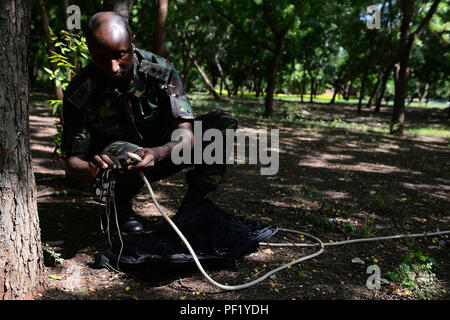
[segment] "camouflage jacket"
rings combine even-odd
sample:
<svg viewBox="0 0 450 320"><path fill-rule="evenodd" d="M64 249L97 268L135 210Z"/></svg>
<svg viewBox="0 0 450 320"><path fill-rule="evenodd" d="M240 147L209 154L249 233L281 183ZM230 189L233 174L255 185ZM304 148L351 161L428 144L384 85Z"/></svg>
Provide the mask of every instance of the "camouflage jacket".
<svg viewBox="0 0 450 320"><path fill-rule="evenodd" d="M64 94L63 107L64 124L63 128L62 149L66 156L77 154L85 154L92 156L97 153L110 143L119 140L127 141L145 147L153 147L161 145L170 140L173 121L177 119L194 119L194 114L190 102L184 91L182 82L176 70L170 62L154 54L144 50L136 49L134 59L134 68L128 89L122 92L112 86L103 74L92 64L83 69L70 83Z"/></svg>

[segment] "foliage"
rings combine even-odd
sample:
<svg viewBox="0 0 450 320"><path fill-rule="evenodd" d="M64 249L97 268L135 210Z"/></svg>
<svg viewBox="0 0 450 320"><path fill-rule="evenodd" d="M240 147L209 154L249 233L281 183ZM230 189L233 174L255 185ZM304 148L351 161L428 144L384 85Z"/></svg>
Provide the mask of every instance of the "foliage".
<svg viewBox="0 0 450 320"><path fill-rule="evenodd" d="M88 49L86 43L86 38L80 33L69 32L65 30L61 30L59 36L55 36L51 31L52 39L55 43L54 45L58 52L52 52L52 54L49 58L49 62L57 66L56 70L51 70L50 68L43 66L43 68L49 75L49 80L54 80L57 86L59 86L64 90L66 89L71 80L81 68L85 66L89 59ZM55 152L58 157L62 155L61 145L62 139L62 129L61 124L56 125L57 132L54 138ZM51 99L47 101L52 108L54 114L62 110L63 101L58 99Z"/></svg>
<svg viewBox="0 0 450 320"><path fill-rule="evenodd" d="M49 57L49 61L56 64L58 68L56 70L52 70L44 66L43 68L49 75L49 80L55 80L57 86L61 86L64 91L71 80L76 74L79 68L78 65L73 64L73 60L80 61L80 66L85 66L89 58L88 54L88 50L85 37L80 34L82 33L70 33L65 30L60 30L60 36L55 36L52 32L52 40L55 41L55 48L59 48L59 52L53 52L53 55ZM47 100L52 107L54 115L58 109L62 108L62 100Z"/></svg>
<svg viewBox="0 0 450 320"><path fill-rule="evenodd" d="M437 293L434 288L436 280L435 275L432 271L433 267L437 265L435 259L424 255L421 251L416 252L411 252L401 257L400 264L392 271L385 274L391 281L400 283L403 286L413 290L414 295L420 298L426 298Z"/></svg>
<svg viewBox="0 0 450 320"><path fill-rule="evenodd" d="M374 3L368 0L350 0L330 2L324 0L308 1L285 0L281 1L185 0L169 1L166 44L169 51L169 60L176 66L188 92L205 92L209 91L193 62L187 55L189 51L207 75L217 92L243 97L251 96L264 99L267 95L270 69L273 64L280 33L293 20L285 38L275 80L274 94L296 94L285 98L293 101L306 100L339 104L342 99L350 103L362 93L362 102L366 103L369 96L374 95L373 106L376 100L389 108L392 104L395 86L393 67L400 38L400 28L402 20L400 1L384 1L378 5L381 19L381 30L369 30L366 25L367 17L366 8ZM408 108L415 104L426 105L429 100L449 100L448 75L450 66L450 56L447 51L449 24L447 20L449 4L442 1L411 53L408 89ZM33 15L31 38L31 79L35 85L46 83L42 80L54 79L64 88L78 67L87 60L87 50L80 30L73 34L64 31L65 25L63 1L47 0L49 23L59 36L57 50L50 58L59 64L58 70L44 69L46 53L39 14ZM136 0L130 16L130 25L136 37L136 46L151 51L156 9L155 1ZM103 9L103 1L79 0L73 3L81 7L83 31L91 15ZM417 19L411 28L413 32L431 5L422 0L414 0ZM61 105L61 101L51 100L50 104L55 113ZM386 71L388 76L383 91L379 82ZM219 73L216 57L223 69L224 79ZM76 67L72 63L74 55L81 61ZM295 114L289 112L292 121L297 119ZM269 8L270 19L264 9L265 6ZM340 127L349 125L342 123L334 123ZM391 129L395 130L397 125L393 121ZM360 90L365 82L365 91ZM281 110L275 110L275 115Z"/></svg>

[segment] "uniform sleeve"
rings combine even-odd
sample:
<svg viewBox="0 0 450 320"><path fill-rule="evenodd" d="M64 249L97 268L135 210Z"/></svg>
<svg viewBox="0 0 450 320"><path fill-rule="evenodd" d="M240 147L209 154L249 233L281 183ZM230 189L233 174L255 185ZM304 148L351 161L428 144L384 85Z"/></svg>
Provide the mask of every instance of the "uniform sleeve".
<svg viewBox="0 0 450 320"><path fill-rule="evenodd" d="M64 96L63 103L63 115L64 121L62 139L62 151L65 156L69 156L79 154L88 154L90 146L90 135L84 124L84 115L82 105L77 105L74 101L70 86Z"/></svg>
<svg viewBox="0 0 450 320"><path fill-rule="evenodd" d="M194 119L194 112L191 103L184 90L184 87L180 77L175 68L172 66L169 73L167 88L170 99L172 111L172 114L175 119Z"/></svg>

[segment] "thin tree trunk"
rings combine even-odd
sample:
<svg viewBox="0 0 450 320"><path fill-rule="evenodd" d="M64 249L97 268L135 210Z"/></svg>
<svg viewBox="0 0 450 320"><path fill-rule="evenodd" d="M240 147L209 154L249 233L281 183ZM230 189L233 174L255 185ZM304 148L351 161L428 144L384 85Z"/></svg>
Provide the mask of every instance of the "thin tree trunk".
<svg viewBox="0 0 450 320"><path fill-rule="evenodd" d="M132 8L134 4L134 0L105 0L103 4L103 7L105 11L112 11L120 15L125 18L128 22L131 12Z"/></svg>
<svg viewBox="0 0 450 320"><path fill-rule="evenodd" d="M336 87L333 94L332 98L329 103L331 105L333 105L335 103L335 99L337 95L337 92L340 90L338 89L340 88Z"/></svg>
<svg viewBox="0 0 450 320"><path fill-rule="evenodd" d="M335 103L335 99L339 90L341 81L341 78L343 74L344 69L341 69L336 80L334 84L334 89L335 89L331 100L330 100L329 104L331 104L331 105Z"/></svg>
<svg viewBox="0 0 450 320"><path fill-rule="evenodd" d="M423 94L420 96L419 101L419 105L422 105L423 104L423 100L426 99L426 98L428 94L429 88L430 87L429 83L426 83Z"/></svg>
<svg viewBox="0 0 450 320"><path fill-rule="evenodd" d="M48 17L46 9L44 0L38 0L38 3L42 20L42 23L45 37L47 46L47 54L49 58L54 55L56 51L50 30ZM63 91L61 86L57 84L56 79L54 79L53 84L55 99L63 101ZM61 108L58 108L57 113L60 123L63 124L64 122L62 110ZM58 68L57 64L53 62L50 62L50 67L52 71L56 71Z"/></svg>
<svg viewBox="0 0 450 320"><path fill-rule="evenodd" d="M190 51L188 52L188 56L190 60L197 70L201 76L203 80L212 94L216 99L220 100L220 96L219 95L216 91L212 83L206 74Z"/></svg>
<svg viewBox="0 0 450 320"><path fill-rule="evenodd" d="M391 73L392 69L392 67L390 66L386 68L382 76L382 81L380 90L377 96L376 103L375 112L379 112L381 108L381 104L385 93L387 82Z"/></svg>
<svg viewBox="0 0 450 320"><path fill-rule="evenodd" d="M301 102L304 103L304 96L306 89L306 72L304 69L303 74L302 82L301 95Z"/></svg>
<svg viewBox="0 0 450 320"><path fill-rule="evenodd" d="M359 96L359 100L357 110L358 113L361 113L361 109L363 97L364 97L365 89L365 85L368 73L368 69L366 68L364 71L361 83L360 93Z"/></svg>
<svg viewBox="0 0 450 320"><path fill-rule="evenodd" d="M166 32L167 20L168 14L169 0L156 0L156 4L157 8L156 13L156 20L153 35L152 51L156 54L161 56L165 58L168 58L169 53L165 43L166 43Z"/></svg>
<svg viewBox="0 0 450 320"><path fill-rule="evenodd" d="M31 2L26 0L3 0L0 15L0 21L2 50L0 52L0 200L0 300L6 300L33 299L42 287L44 267L41 244L39 220L37 209L36 187L32 167L29 134L29 116L28 112L29 96L29 84L27 59L30 23L31 19Z"/></svg>
<svg viewBox="0 0 450 320"><path fill-rule="evenodd" d="M349 100L351 92L353 88L353 80L351 80L349 85L344 89L343 96L344 100Z"/></svg>
<svg viewBox="0 0 450 320"><path fill-rule="evenodd" d="M375 97L376 97L376 92L377 94L380 83L380 77L378 77L377 81L373 89L369 99L367 103L367 108L371 108L371 106Z"/></svg>
<svg viewBox="0 0 450 320"><path fill-rule="evenodd" d="M310 71L308 71L310 78L310 103L313 103L313 99L314 87L315 78L312 76L312 72Z"/></svg>
<svg viewBox="0 0 450 320"><path fill-rule="evenodd" d="M256 93L256 98L260 98L259 97L261 93L261 85L262 77L259 75L257 75L255 87Z"/></svg>
<svg viewBox="0 0 450 320"><path fill-rule="evenodd" d="M219 53L216 53L214 59L215 57L215 60L216 66L219 72L222 82L221 82L225 87L227 91L228 97L231 97L231 91L226 80L226 78L223 72L222 66L221 66L219 58Z"/></svg>

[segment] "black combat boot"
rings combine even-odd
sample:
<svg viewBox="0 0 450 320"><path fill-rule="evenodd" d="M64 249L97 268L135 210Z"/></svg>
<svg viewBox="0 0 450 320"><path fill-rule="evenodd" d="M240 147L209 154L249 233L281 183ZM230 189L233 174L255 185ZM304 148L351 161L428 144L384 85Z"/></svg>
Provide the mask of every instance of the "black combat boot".
<svg viewBox="0 0 450 320"><path fill-rule="evenodd" d="M128 234L137 234L143 232L144 230L143 226L135 212L129 207L124 207L126 208L118 208L118 218L120 229L120 231L125 233Z"/></svg>

